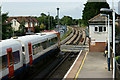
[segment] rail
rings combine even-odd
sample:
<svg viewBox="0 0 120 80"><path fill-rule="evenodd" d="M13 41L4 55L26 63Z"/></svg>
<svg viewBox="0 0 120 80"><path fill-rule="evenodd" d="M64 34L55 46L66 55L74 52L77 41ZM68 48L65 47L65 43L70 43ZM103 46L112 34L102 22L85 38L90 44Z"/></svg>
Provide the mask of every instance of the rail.
<svg viewBox="0 0 120 80"><path fill-rule="evenodd" d="M66 42L65 44L69 44L73 41L76 36L77 31L75 30L76 31L72 34L76 34L74 35L73 35L71 39Z"/></svg>
<svg viewBox="0 0 120 80"><path fill-rule="evenodd" d="M80 41L82 36L82 32L81 34L80 30L77 38L74 42L73 44L76 45L80 42L77 41Z"/></svg>
<svg viewBox="0 0 120 80"><path fill-rule="evenodd" d="M46 79L50 79L49 78L59 67L68 57L70 54L70 53L57 65L52 71L53 72L49 72L51 73L46 77Z"/></svg>
<svg viewBox="0 0 120 80"><path fill-rule="evenodd" d="M60 46L61 45L65 43L72 37L73 37L75 31L72 27L72 33L66 38L60 42Z"/></svg>

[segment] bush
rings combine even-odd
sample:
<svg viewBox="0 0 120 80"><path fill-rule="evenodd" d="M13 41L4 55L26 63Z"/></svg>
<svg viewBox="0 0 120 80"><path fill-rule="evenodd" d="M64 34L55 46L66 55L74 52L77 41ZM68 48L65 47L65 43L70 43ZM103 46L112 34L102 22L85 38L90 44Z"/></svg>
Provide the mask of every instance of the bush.
<svg viewBox="0 0 120 80"><path fill-rule="evenodd" d="M35 33L41 32L40 31L40 27L39 26L35 26Z"/></svg>
<svg viewBox="0 0 120 80"><path fill-rule="evenodd" d="M115 58L119 65L120 63L120 56L119 56L115 57Z"/></svg>

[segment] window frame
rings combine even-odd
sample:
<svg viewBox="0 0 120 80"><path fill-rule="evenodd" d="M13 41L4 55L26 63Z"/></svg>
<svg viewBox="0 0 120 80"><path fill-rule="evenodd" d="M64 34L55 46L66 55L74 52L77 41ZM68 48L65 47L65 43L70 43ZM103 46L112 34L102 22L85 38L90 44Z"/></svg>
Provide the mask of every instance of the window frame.
<svg viewBox="0 0 120 80"><path fill-rule="evenodd" d="M98 32L99 28L98 30L98 26L95 26L94 29L95 33L96 32ZM95 28L97 28L97 31L96 30Z"/></svg>
<svg viewBox="0 0 120 80"><path fill-rule="evenodd" d="M103 31L103 27L101 26L99 26L99 32L104 32ZM100 30L101 27L101 31Z"/></svg>
<svg viewBox="0 0 120 80"><path fill-rule="evenodd" d="M1 69L4 70L8 68L8 66L7 55L4 55L0 57L0 60L2 60L1 63L2 64ZM4 58L4 64L5 64L3 68L3 56Z"/></svg>
<svg viewBox="0 0 120 80"><path fill-rule="evenodd" d="M18 50L11 53L13 54L13 63L16 64L20 63L20 51ZM19 60L18 60L18 57L19 57ZM17 56L15 54L17 54ZM17 59L16 58L17 57ZM18 53L17 52L18 52ZM16 61L17 60L17 61Z"/></svg>
<svg viewBox="0 0 120 80"><path fill-rule="evenodd" d="M105 25L103 28L104 30L102 31L106 32L107 31L107 27Z"/></svg>
<svg viewBox="0 0 120 80"><path fill-rule="evenodd" d="M94 32L99 32L99 33L103 32L107 32L107 28L106 26L95 26L94 28ZM103 31L100 31L100 27L102 27L101 30ZM95 31L95 28L97 28L97 31ZM105 27L106 29L106 30L104 29Z"/></svg>

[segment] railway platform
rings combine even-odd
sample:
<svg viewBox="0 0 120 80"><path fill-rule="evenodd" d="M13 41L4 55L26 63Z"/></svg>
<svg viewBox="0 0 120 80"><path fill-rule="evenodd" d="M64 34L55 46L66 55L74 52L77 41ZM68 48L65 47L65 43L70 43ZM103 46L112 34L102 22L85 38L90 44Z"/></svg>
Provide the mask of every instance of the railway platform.
<svg viewBox="0 0 120 80"><path fill-rule="evenodd" d="M81 51L79 54L78 59L76 59L76 60L68 71L64 77L64 79L69 79L80 80L78 79L83 80L90 80L88 79L92 80L94 79L95 80L112 80L112 71L108 71L107 66L107 61L103 54L105 53L101 52L93 52Z"/></svg>

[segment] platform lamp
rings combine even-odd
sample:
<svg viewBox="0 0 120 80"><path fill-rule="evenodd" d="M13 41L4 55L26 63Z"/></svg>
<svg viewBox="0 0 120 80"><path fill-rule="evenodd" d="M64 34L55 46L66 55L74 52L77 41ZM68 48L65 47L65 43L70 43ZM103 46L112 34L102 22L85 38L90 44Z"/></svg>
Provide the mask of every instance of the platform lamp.
<svg viewBox="0 0 120 80"><path fill-rule="evenodd" d="M115 80L115 11L113 7L113 9L101 8L100 11L111 12L113 13L113 80Z"/></svg>
<svg viewBox="0 0 120 80"><path fill-rule="evenodd" d="M58 29L58 31L60 26L59 25L59 9L61 8L57 8L57 21Z"/></svg>
<svg viewBox="0 0 120 80"><path fill-rule="evenodd" d="M108 15L106 14L100 14L100 16L103 16L108 18L108 71L110 71L110 29L109 24L110 26L109 17L109 13Z"/></svg>

